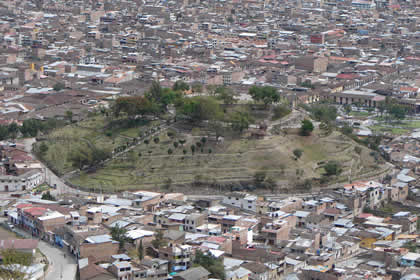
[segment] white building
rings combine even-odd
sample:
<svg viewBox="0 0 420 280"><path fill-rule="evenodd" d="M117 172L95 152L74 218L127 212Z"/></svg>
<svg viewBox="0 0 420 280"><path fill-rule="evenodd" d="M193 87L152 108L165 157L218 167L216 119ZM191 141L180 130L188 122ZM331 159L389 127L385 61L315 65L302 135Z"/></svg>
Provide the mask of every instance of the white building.
<svg viewBox="0 0 420 280"><path fill-rule="evenodd" d="M256 212L257 200L258 200L257 196L244 193L236 192L223 197L223 203L226 204L254 212Z"/></svg>
<svg viewBox="0 0 420 280"><path fill-rule="evenodd" d="M0 191L5 192L21 191L30 190L36 187L45 182L45 177L43 172L39 170L31 170L19 176L8 175L0 176Z"/></svg>

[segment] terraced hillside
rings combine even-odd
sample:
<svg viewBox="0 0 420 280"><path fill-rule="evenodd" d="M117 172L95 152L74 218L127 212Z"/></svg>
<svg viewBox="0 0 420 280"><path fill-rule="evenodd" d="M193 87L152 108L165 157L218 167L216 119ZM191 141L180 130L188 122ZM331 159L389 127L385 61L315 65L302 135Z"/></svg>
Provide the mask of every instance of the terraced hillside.
<svg viewBox="0 0 420 280"><path fill-rule="evenodd" d="M166 131L150 138L147 144L142 142L126 153L121 154L106 163L104 167L93 172L83 172L70 179L71 183L84 189L100 189L107 191L116 192L120 190L135 189L164 190L176 185L180 190L185 186L190 187L194 182L221 183L252 180L256 171L264 171L271 178L284 187L290 187L307 178L320 178L324 172L322 165L331 160L337 161L343 170L340 176L334 178L334 182L343 181L362 176L366 173L379 173L382 167L374 157L372 151L360 145L359 153L355 152L356 143L337 131L325 137L320 131L315 130L312 136L304 137L294 134L276 135L268 136L264 139L250 139L246 138L231 140L225 140L222 144L209 141L202 143L201 137L183 133L178 133L169 137ZM299 159L295 159L293 149L300 149L304 152ZM193 154L191 149L192 145L196 146Z"/></svg>

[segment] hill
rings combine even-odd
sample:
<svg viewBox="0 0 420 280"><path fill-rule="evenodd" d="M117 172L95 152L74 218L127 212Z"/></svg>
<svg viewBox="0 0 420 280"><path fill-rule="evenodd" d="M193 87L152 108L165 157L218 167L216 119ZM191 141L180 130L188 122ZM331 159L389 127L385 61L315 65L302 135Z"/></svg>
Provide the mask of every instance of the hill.
<svg viewBox="0 0 420 280"><path fill-rule="evenodd" d="M111 127L104 116L97 115L89 119L54 131L45 140L49 150L42 156L49 166L54 166L61 175L76 168L74 154L81 153L93 147L114 152L114 157L100 165L75 174L67 180L75 186L87 190L102 190L106 192L141 189L168 191L182 191L201 192L209 187L221 190L239 190L243 189L265 191L270 191L255 182L256 174L262 174L265 178L275 182L280 189L301 186L306 179L311 179L311 185L315 186L319 183L331 183L357 179L383 172L381 159L372 151L336 131L327 135L317 127L311 136L299 136L295 129L280 129L280 135L269 134L263 139L255 139L247 135L226 137L223 142L216 142L203 131L196 129L190 130L176 126L169 128L161 121L144 121L135 123L132 127L122 128L117 126ZM330 161L338 163L342 172L337 176L326 177L323 166ZM303 151L299 160L292 152L297 149Z"/></svg>

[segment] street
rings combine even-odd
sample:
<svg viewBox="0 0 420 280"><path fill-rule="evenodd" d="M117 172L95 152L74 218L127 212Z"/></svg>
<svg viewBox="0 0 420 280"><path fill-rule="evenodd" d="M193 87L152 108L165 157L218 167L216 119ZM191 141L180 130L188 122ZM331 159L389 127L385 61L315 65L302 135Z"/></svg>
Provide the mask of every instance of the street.
<svg viewBox="0 0 420 280"><path fill-rule="evenodd" d="M41 252L47 256L49 262L49 266L45 280L57 280L62 279L67 280L71 280L75 279L76 272L77 268L75 260L73 257L68 255L64 258L63 251L56 247L54 247L44 241L40 241L39 248Z"/></svg>
<svg viewBox="0 0 420 280"><path fill-rule="evenodd" d="M44 241L40 240L38 244L39 250L47 257L49 264L48 269L46 272L45 280L71 280L75 279L77 268L76 262L73 256L68 255L64 258L64 252L60 249L51 245ZM26 238L33 238L30 234L18 228L14 228L13 231ZM4 222L6 221L4 218L0 220Z"/></svg>

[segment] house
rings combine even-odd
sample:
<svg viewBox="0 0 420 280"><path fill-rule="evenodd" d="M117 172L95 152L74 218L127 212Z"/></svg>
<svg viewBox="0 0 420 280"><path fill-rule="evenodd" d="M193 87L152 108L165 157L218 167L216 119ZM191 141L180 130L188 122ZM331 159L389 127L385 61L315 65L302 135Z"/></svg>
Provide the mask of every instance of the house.
<svg viewBox="0 0 420 280"><path fill-rule="evenodd" d="M89 258L82 258L84 259L79 259L78 263L79 279L82 280L117 280L117 278L115 277L109 272L100 266L96 265L92 260L94 260L92 258L89 262Z"/></svg>
<svg viewBox="0 0 420 280"><path fill-rule="evenodd" d="M237 267L231 268L230 270L226 270L225 268L225 274L226 280L247 280L249 279L249 275L253 273L252 272L243 267L239 267L235 266Z"/></svg>
<svg viewBox="0 0 420 280"><path fill-rule="evenodd" d="M90 236L86 238L79 248L80 252L80 258L93 257L99 261L105 261L109 260L112 255L116 255L118 253L119 245L119 241L114 241L110 235L104 235Z"/></svg>
<svg viewBox="0 0 420 280"><path fill-rule="evenodd" d="M261 263L254 262L251 262L243 264L240 266L242 267L252 272L251 273L249 276L249 279L254 280L269 280L269 273L270 269L265 265Z"/></svg>
<svg viewBox="0 0 420 280"><path fill-rule="evenodd" d="M172 278L175 280L207 280L210 273L204 268L200 266L192 268L191 268L177 274Z"/></svg>
<svg viewBox="0 0 420 280"><path fill-rule="evenodd" d="M156 258L152 259L145 259L139 264L144 268L143 277L140 277L140 275L136 276L136 274L141 274L133 270L133 279L139 278L143 278L166 279L168 276L169 262L166 260Z"/></svg>
<svg viewBox="0 0 420 280"><path fill-rule="evenodd" d="M159 259L169 260L169 271L183 271L191 267L194 254L193 249L192 251L192 246L188 245L184 245L170 244L171 245L163 248L159 248Z"/></svg>
<svg viewBox="0 0 420 280"><path fill-rule="evenodd" d="M403 266L408 267L412 267L416 265L416 262L419 258L420 260L420 254L416 253L413 253L409 252L401 257L400 261L400 265Z"/></svg>
<svg viewBox="0 0 420 280"><path fill-rule="evenodd" d="M405 212L401 211L393 215L391 221L390 219L390 223L402 225L402 231L408 233L415 233L417 230L417 222L418 218L417 215L414 215L409 212Z"/></svg>
<svg viewBox="0 0 420 280"><path fill-rule="evenodd" d="M109 268L109 270L117 279L122 280L129 280L131 279L132 271L132 266L130 262L126 261L116 261L112 263L112 264Z"/></svg>
<svg viewBox="0 0 420 280"><path fill-rule="evenodd" d="M254 212L258 211L257 210L257 202L258 198L257 196L239 192L235 192L227 195L223 197L223 203L229 205L247 210Z"/></svg>

